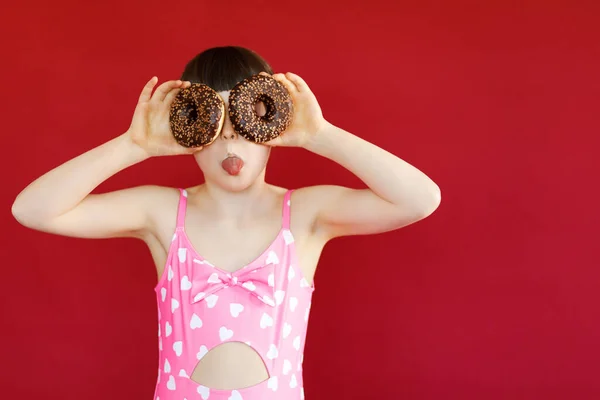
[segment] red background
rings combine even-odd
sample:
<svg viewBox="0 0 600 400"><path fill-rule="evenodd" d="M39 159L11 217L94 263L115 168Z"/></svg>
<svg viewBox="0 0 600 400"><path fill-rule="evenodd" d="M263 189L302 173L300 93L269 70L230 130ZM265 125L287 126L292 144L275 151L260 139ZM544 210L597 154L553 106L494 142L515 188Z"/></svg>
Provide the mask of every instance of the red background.
<svg viewBox="0 0 600 400"><path fill-rule="evenodd" d="M28 183L50 169L118 135L128 127L140 89L153 74L161 81L178 78L186 61L207 47L234 43L256 49L278 72L295 71L310 84L329 121L394 153L428 174L442 188L442 205L430 218L399 231L374 236L337 239L326 247L318 270L305 358L304 374L306 399L600 399L600 360L598 206L600 70L599 7L597 1L346 1L342 3L308 0L290 3L256 1L18 2L5 8L1 17L2 72L2 228L3 269L0 379L3 399L151 399L157 372L156 308L153 288L157 278L145 244L131 239L85 240L42 234L18 225L9 212L13 199ZM299 149L275 149L267 176L272 183L289 187L326 183L363 187L355 177L336 164ZM101 192L147 183L177 186L195 185L203 179L191 156L151 159L115 175L94 191Z"/></svg>

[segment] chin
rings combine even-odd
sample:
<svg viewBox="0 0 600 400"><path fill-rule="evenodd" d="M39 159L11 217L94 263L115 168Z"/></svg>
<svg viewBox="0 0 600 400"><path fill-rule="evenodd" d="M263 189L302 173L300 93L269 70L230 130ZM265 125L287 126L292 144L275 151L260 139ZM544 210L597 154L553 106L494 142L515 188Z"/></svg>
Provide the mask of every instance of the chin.
<svg viewBox="0 0 600 400"><path fill-rule="evenodd" d="M205 175L205 180L227 191L234 192L240 192L245 190L255 182L260 174L251 174L250 171L242 169L238 175L232 176L223 171L215 171L216 173L208 175Z"/></svg>

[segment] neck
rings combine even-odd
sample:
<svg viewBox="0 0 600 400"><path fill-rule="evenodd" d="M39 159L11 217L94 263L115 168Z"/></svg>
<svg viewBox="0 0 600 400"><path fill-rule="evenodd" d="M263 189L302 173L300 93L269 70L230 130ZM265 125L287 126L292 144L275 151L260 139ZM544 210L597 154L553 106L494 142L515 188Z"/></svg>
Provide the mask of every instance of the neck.
<svg viewBox="0 0 600 400"><path fill-rule="evenodd" d="M258 179L256 181L243 190L237 191L228 190L212 182L208 181L201 186L199 191L202 197L203 207L209 208L214 216L224 220L237 221L243 220L247 216L261 209L261 205L268 204L267 199L268 194L266 189L269 185L264 180Z"/></svg>

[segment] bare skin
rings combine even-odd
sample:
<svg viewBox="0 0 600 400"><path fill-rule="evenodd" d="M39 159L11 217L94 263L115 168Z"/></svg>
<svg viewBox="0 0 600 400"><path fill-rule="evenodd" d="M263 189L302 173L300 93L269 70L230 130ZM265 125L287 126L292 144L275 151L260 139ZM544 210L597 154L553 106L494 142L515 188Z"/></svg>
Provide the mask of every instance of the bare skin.
<svg viewBox="0 0 600 400"><path fill-rule="evenodd" d="M321 252L328 241L340 236L375 234L395 230L426 218L439 206L440 189L422 172L394 155L333 125L324 119L315 96L299 76L290 73L272 75L290 92L294 105L294 121L281 136L265 144L253 144L234 133L228 115L218 139L206 148L184 148L176 143L169 128L168 112L176 94L191 82L167 81L153 91L157 81L155 77L143 87L130 127L125 133L60 165L29 184L17 197L12 207L13 216L23 225L42 232L72 237L93 238L129 237L144 241L152 254L158 280L163 273L175 227L179 194L176 188L153 185L144 185L101 194L90 193L101 183L121 170L152 157L192 154L204 176L205 184L187 187L188 203L185 221L186 232L196 251L220 269L234 272L255 259L274 239L281 227L283 198L286 189L268 184L264 178L271 147L300 147L341 165L360 178L368 187L360 190L331 185L311 186L294 190L291 201L291 230L294 236L301 272L309 283L313 281ZM190 376L192 380L210 388L237 389L255 385L267 379L268 373L259 355L248 344L229 342L212 349L204 356ZM221 161L232 152L245 160L239 175L231 176L221 168ZM221 96L227 103L229 92L220 92Z"/></svg>
<svg viewBox="0 0 600 400"><path fill-rule="evenodd" d="M185 221L186 232L195 250L214 265L226 271L235 271L253 260L269 246L281 228L281 216L283 197L286 189L269 185L264 186L266 200L257 204L259 208L248 214L243 222L234 220L224 224L223 219L215 218L203 191L203 185L188 188L188 203ZM262 360L255 350L242 342L229 342L210 350L190 375L191 379L207 387L222 389L237 389L250 386L266 380L269 376ZM303 207L303 202L307 200L306 192L299 188L292 196L291 230L294 234L300 270L309 283L313 281L319 257L326 241L310 231L310 207ZM170 244L175 230L177 205L179 200L179 190L172 188L156 188L161 193L157 198L157 205L162 203L162 212L158 209L155 215L155 230L144 239L153 257L158 279L163 274Z"/></svg>

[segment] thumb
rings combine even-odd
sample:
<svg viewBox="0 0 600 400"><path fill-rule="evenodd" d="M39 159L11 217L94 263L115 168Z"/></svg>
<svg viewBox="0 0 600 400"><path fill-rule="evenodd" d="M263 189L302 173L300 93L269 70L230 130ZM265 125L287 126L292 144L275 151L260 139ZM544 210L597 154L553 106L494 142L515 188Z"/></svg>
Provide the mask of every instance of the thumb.
<svg viewBox="0 0 600 400"><path fill-rule="evenodd" d="M281 146L283 144L283 140L281 136L281 135L277 137L266 142L263 143L266 145L273 146L273 147L277 146Z"/></svg>
<svg viewBox="0 0 600 400"><path fill-rule="evenodd" d="M142 102L138 103L134 111L132 119L131 126L134 130L138 130L143 129L145 122L146 115L148 107L148 102Z"/></svg>

